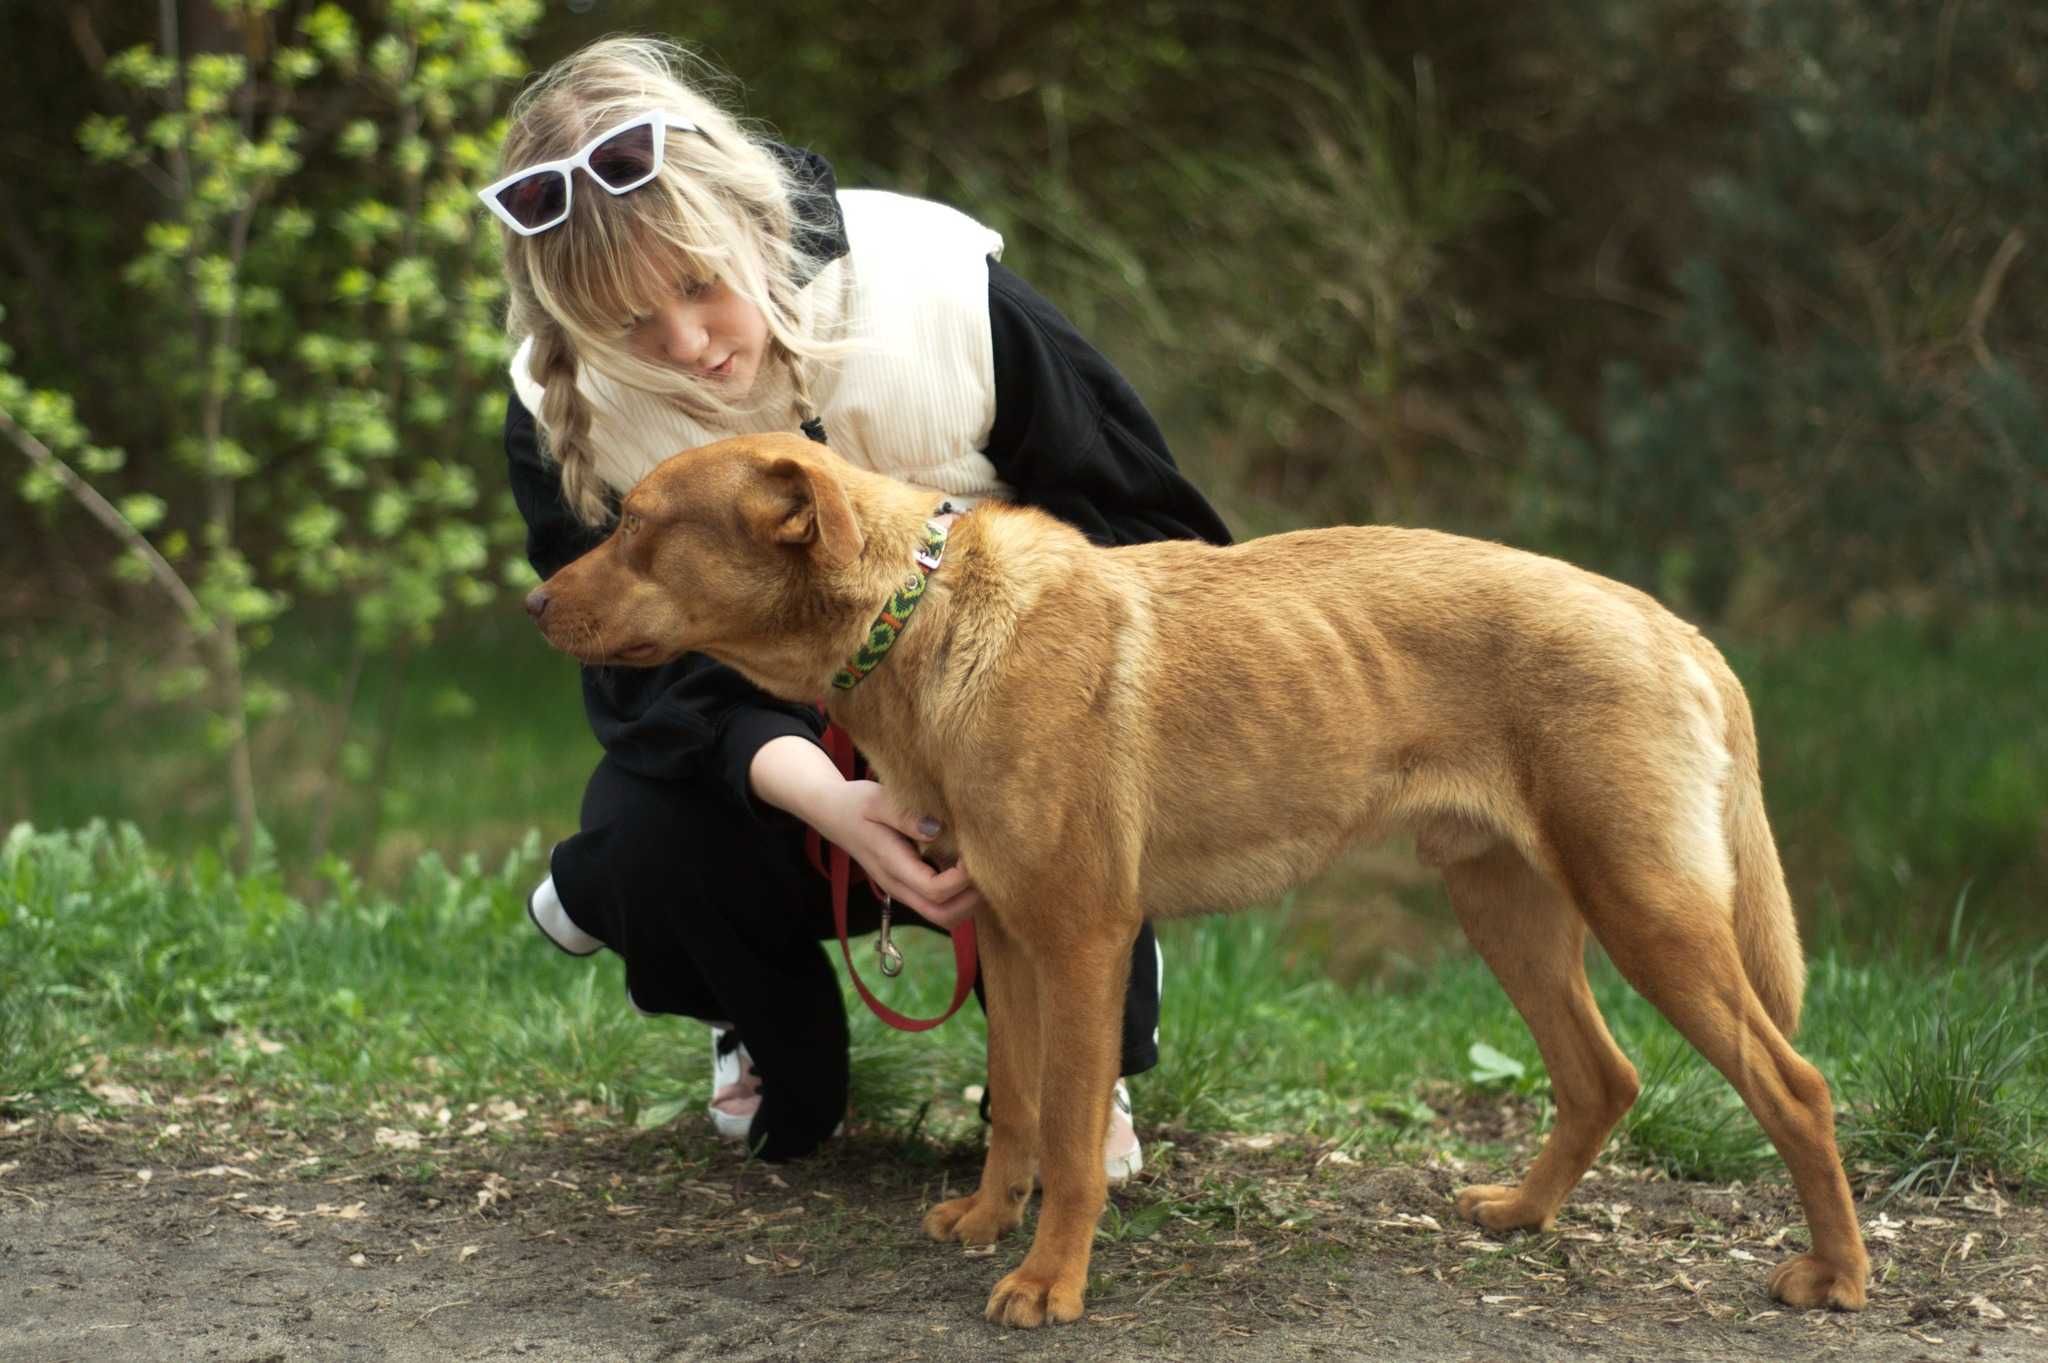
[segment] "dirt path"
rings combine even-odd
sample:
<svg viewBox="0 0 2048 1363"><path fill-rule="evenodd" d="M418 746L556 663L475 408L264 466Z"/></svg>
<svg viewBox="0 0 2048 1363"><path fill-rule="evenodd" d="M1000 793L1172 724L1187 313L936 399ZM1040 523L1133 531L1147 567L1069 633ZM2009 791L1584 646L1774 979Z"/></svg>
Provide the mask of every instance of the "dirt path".
<svg viewBox="0 0 2048 1363"><path fill-rule="evenodd" d="M496 1108L398 1128L291 1132L238 1120L0 1121L0 1358L12 1363L180 1360L801 1360L1320 1359L1513 1360L2048 1359L2048 1215L1984 1189L1968 1198L1864 1206L1875 1268L1871 1310L1857 1317L1774 1310L1761 1285L1796 1214L1785 1189L1681 1186L1603 1167L1581 1191L1555 1234L1488 1240L1448 1216L1448 1193L1483 1170L1358 1166L1306 1148L1206 1139L1165 1150L1105 1218L1086 1319L1072 1328L1014 1333L983 1324L978 1312L991 1284L1023 1255L1020 1241L979 1257L923 1240L917 1209L973 1181L977 1155L857 1135L803 1166L751 1168L692 1132L639 1133L582 1119L551 1122Z"/></svg>

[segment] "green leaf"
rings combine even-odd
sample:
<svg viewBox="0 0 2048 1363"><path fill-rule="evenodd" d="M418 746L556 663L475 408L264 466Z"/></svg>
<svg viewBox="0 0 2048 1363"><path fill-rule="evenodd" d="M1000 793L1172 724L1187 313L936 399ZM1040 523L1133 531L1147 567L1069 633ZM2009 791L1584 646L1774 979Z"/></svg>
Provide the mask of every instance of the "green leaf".
<svg viewBox="0 0 2048 1363"><path fill-rule="evenodd" d="M358 41L354 21L339 4L323 3L300 21L300 29L318 52L328 60L346 68L353 66L358 50Z"/></svg>
<svg viewBox="0 0 2048 1363"><path fill-rule="evenodd" d="M236 383L237 391L243 402L251 404L263 404L274 400L278 393L278 386L265 369L252 366L241 372ZM256 291L251 290L249 297L253 297Z"/></svg>
<svg viewBox="0 0 2048 1363"><path fill-rule="evenodd" d="M396 85L403 81L411 62L411 56L405 41L396 34L386 34L372 45L369 61L373 70L387 82Z"/></svg>
<svg viewBox="0 0 2048 1363"><path fill-rule="evenodd" d="M1436 1111L1411 1093L1388 1092L1368 1096L1366 1100L1368 1109L1381 1118L1403 1126L1419 1126L1431 1124L1437 1119Z"/></svg>
<svg viewBox="0 0 2048 1363"><path fill-rule="evenodd" d="M291 243L302 243L312 236L317 225L314 215L304 208L294 205L278 209L269 219L269 232L280 240Z"/></svg>
<svg viewBox="0 0 2048 1363"><path fill-rule="evenodd" d="M167 506L162 498L146 493L137 493L121 498L119 509L124 518L138 530L146 532L160 523L167 511Z"/></svg>
<svg viewBox="0 0 2048 1363"><path fill-rule="evenodd" d="M429 145L424 138L413 137L403 140L396 149L392 163L406 176L415 178L424 173L429 163L431 154Z"/></svg>
<svg viewBox="0 0 2048 1363"><path fill-rule="evenodd" d="M287 599L280 593L270 592L252 585L228 593L223 602L228 614L238 624L248 624L271 620L283 612Z"/></svg>
<svg viewBox="0 0 2048 1363"><path fill-rule="evenodd" d="M435 534L435 548L443 570L455 572L473 571L484 566L488 557L488 544L481 530L474 525L458 522L449 522L440 526Z"/></svg>
<svg viewBox="0 0 2048 1363"><path fill-rule="evenodd" d="M145 139L160 150L169 151L175 150L183 141L190 126L189 118L181 114L165 114L152 119L145 130Z"/></svg>
<svg viewBox="0 0 2048 1363"><path fill-rule="evenodd" d="M477 711L476 702L467 692L456 686L450 685L441 688L435 693L430 703L430 713L434 718L442 720L463 720L473 717Z"/></svg>
<svg viewBox="0 0 2048 1363"><path fill-rule="evenodd" d="M151 565L141 553L133 549L128 549L118 556L112 567L113 575L120 581L138 585L149 582L152 575Z"/></svg>
<svg viewBox="0 0 2048 1363"><path fill-rule="evenodd" d="M23 499L34 505L47 505L57 502L64 496L65 488L61 481L53 474L46 471L40 466L33 466L24 474L18 486L18 490Z"/></svg>
<svg viewBox="0 0 2048 1363"><path fill-rule="evenodd" d="M1475 1042L1468 1048L1468 1058L1473 1064L1468 1076L1471 1082L1482 1087L1494 1087L1519 1081L1525 1076L1526 1068L1522 1063L1484 1042Z"/></svg>
<svg viewBox="0 0 2048 1363"><path fill-rule="evenodd" d="M140 45L125 50L109 60L104 69L111 79L142 89L162 90L169 87L176 73L175 63L157 54L154 49L146 45Z"/></svg>
<svg viewBox="0 0 2048 1363"><path fill-rule="evenodd" d="M341 155L353 159L363 159L374 155L379 145L379 131L375 123L368 119L358 119L348 124L336 140L336 148Z"/></svg>
<svg viewBox="0 0 2048 1363"><path fill-rule="evenodd" d="M281 713L290 707L290 697L288 693L274 684L258 679L251 679L245 682L244 695L244 711L250 720L258 720Z"/></svg>
<svg viewBox="0 0 2048 1363"><path fill-rule="evenodd" d="M309 550L324 547L332 543L344 525L344 519L340 510L327 502L317 502L300 510L287 521L287 535L291 542L301 548Z"/></svg>
<svg viewBox="0 0 2048 1363"><path fill-rule="evenodd" d="M189 699L201 693L209 683L210 675L203 666L193 664L180 667L172 666L157 675L154 688L157 698L164 703L175 703Z"/></svg>
<svg viewBox="0 0 2048 1363"><path fill-rule="evenodd" d="M292 47L279 50L273 60L273 71L279 81L286 85L301 84L317 75L320 68L320 61L317 54L305 48Z"/></svg>
<svg viewBox="0 0 2048 1363"><path fill-rule="evenodd" d="M108 447L88 444L77 450L77 466L81 472L96 476L100 476L117 472L126 465L126 453L118 447Z"/></svg>
<svg viewBox="0 0 2048 1363"><path fill-rule="evenodd" d="M117 116L93 115L86 120L79 130L79 143L93 159L105 162L125 161L135 153L136 146L125 119Z"/></svg>
<svg viewBox="0 0 2048 1363"><path fill-rule="evenodd" d="M372 772L374 764L370 747L359 740L350 740L344 744L341 754L340 764L343 775L351 781L359 783L368 779Z"/></svg>
<svg viewBox="0 0 2048 1363"><path fill-rule="evenodd" d="M373 496L367 520L372 534L382 539L387 539L396 534L404 525L410 513L410 499L397 489L385 489Z"/></svg>
<svg viewBox="0 0 2048 1363"><path fill-rule="evenodd" d="M245 479L258 471L259 463L248 450L234 440L222 438L215 442L209 451L203 451L200 460L201 471L212 476L229 479Z"/></svg>
<svg viewBox="0 0 2048 1363"><path fill-rule="evenodd" d="M244 732L240 723L219 714L208 714L207 719L207 748L214 753L224 753L238 741Z"/></svg>
<svg viewBox="0 0 2048 1363"><path fill-rule="evenodd" d="M352 267L340 273L335 282L334 294L337 299L346 302L359 302L369 298L375 287L375 279L368 271L358 267Z"/></svg>
<svg viewBox="0 0 2048 1363"><path fill-rule="evenodd" d="M693 1105L694 1099L680 1098L651 1104L641 1109L635 1118L635 1124L639 1129L650 1130L664 1126L675 1120Z"/></svg>

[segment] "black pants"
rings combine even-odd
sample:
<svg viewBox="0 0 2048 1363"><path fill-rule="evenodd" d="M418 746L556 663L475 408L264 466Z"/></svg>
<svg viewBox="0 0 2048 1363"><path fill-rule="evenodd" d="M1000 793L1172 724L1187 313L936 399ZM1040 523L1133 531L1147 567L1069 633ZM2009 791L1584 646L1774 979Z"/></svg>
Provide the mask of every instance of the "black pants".
<svg viewBox="0 0 2048 1363"><path fill-rule="evenodd" d="M764 1084L751 1139L765 1159L789 1159L809 1153L826 1139L844 1116L848 1095L848 1026L837 977L824 944L835 938L828 881L814 870L804 853L804 826L779 811L763 817L741 808L713 778L700 782L657 781L630 772L606 757L588 781L581 812L581 831L555 848L550 867L563 908L575 923L623 957L630 1000L641 1010L732 1023L739 1029ZM1159 994L1155 940L1148 923L1135 945L1124 1016L1122 1073L1135 1075L1155 1066ZM879 926L879 904L861 884L849 899L849 932L869 933ZM896 921L924 923L915 913L902 911Z"/></svg>

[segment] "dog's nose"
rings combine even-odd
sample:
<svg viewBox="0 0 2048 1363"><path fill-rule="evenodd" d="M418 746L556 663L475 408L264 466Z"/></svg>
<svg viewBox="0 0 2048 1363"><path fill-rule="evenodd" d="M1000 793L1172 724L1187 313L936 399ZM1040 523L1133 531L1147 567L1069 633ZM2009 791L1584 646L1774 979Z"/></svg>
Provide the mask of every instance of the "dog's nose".
<svg viewBox="0 0 2048 1363"><path fill-rule="evenodd" d="M544 586L537 586L524 598L526 612L537 622L541 620L548 606L550 599Z"/></svg>

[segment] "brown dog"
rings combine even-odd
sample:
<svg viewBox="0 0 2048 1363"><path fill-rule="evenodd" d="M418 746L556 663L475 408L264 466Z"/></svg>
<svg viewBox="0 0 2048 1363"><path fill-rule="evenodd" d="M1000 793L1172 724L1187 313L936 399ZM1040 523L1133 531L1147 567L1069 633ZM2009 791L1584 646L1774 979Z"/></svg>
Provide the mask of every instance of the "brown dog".
<svg viewBox="0 0 2048 1363"><path fill-rule="evenodd" d="M1492 1230L1547 1227L1639 1090L1590 993L1582 959L1588 928L1622 972L1735 1086L1788 1165L1809 1221L1813 1250L1777 1267L1769 1289L1792 1306L1862 1307L1868 1269L1823 1077L1790 1046L1804 987L1802 953L1761 794L1755 739L1745 695L1713 645L1641 593L1554 560L1440 533L1347 527L1278 535L1223 549L1184 541L1103 550L1038 511L986 504L962 518L895 646L850 690L831 686L913 568L937 495L850 466L801 436L727 440L670 458L628 495L617 532L528 598L550 643L591 663L659 664L690 650L714 655L782 698L824 699L908 808L935 814L988 902L978 921L986 970L992 1126L980 1190L931 1209L923 1224L933 1238L985 1245L1020 1224L1037 1174L1045 1196L1031 1252L992 1292L987 1318L1024 1326L1078 1318L1106 1181L1101 1156L1130 948L1142 920L1271 900L1357 840L1407 832L1445 877L1459 922L1532 1029L1553 1083L1556 1124L1523 1183L1462 1190L1458 1212Z"/></svg>

